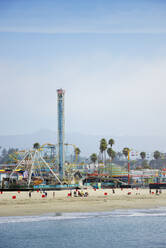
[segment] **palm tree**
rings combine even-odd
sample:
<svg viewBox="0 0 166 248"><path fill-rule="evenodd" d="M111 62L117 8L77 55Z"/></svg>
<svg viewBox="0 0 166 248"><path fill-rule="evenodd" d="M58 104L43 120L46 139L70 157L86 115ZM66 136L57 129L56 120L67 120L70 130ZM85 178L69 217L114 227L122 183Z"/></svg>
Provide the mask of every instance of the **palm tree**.
<svg viewBox="0 0 166 248"><path fill-rule="evenodd" d="M123 152L123 153L127 160L128 157L128 184L130 184L130 173L129 175L130 171L130 167L129 156L130 149L127 147L125 147L122 152Z"/></svg>
<svg viewBox="0 0 166 248"><path fill-rule="evenodd" d="M122 152L123 152L124 156L127 158L128 157L129 149L128 147L125 147Z"/></svg>
<svg viewBox="0 0 166 248"><path fill-rule="evenodd" d="M81 151L80 150L78 147L76 147L74 153L75 151L75 159L77 162L77 158L78 158Z"/></svg>
<svg viewBox="0 0 166 248"><path fill-rule="evenodd" d="M161 155L159 151L155 151L154 153L154 157L157 161L158 157L159 159Z"/></svg>
<svg viewBox="0 0 166 248"><path fill-rule="evenodd" d="M33 148L35 149L39 149L40 148L40 144L37 142L33 144Z"/></svg>
<svg viewBox="0 0 166 248"><path fill-rule="evenodd" d="M140 155L143 161L146 157L146 153L145 152L141 152Z"/></svg>
<svg viewBox="0 0 166 248"><path fill-rule="evenodd" d="M93 153L90 157L91 160L94 164L94 166L97 160L97 157L96 153Z"/></svg>
<svg viewBox="0 0 166 248"><path fill-rule="evenodd" d="M91 157L90 155L90 159L94 164L94 168L96 168L96 164L95 166L97 159L97 154L96 153L92 153Z"/></svg>
<svg viewBox="0 0 166 248"><path fill-rule="evenodd" d="M107 141L103 138L102 140L101 138L100 145L100 151L102 155L102 162L104 160L103 157L103 152L105 155L105 159L104 164L106 160L106 152L105 154L107 147Z"/></svg>
<svg viewBox="0 0 166 248"><path fill-rule="evenodd" d="M115 143L114 139L111 138L108 142L108 143L111 147L112 149L112 147Z"/></svg>
<svg viewBox="0 0 166 248"><path fill-rule="evenodd" d="M116 153L112 148L108 148L107 151L108 156L113 160L115 158L116 154Z"/></svg>
<svg viewBox="0 0 166 248"><path fill-rule="evenodd" d="M112 148L108 148L107 151L108 156L111 158L112 161L115 157L116 155L116 153ZM111 178L112 176L112 162L111 164Z"/></svg>

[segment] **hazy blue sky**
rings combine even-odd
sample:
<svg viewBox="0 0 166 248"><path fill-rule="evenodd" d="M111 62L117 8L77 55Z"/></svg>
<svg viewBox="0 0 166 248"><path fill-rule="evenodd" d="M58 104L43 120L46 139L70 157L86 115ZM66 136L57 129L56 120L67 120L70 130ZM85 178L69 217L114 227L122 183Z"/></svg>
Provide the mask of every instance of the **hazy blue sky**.
<svg viewBox="0 0 166 248"><path fill-rule="evenodd" d="M166 89L166 0L156 0L119 0L114 1L108 0L27 0L0 0L0 102L1 106L0 111L0 134L12 134L29 133L44 128L57 131L57 117L56 90L61 87L66 90L65 102L66 132L79 132L89 134L110 134L110 136L125 135L166 135L166 99L165 95Z"/></svg>

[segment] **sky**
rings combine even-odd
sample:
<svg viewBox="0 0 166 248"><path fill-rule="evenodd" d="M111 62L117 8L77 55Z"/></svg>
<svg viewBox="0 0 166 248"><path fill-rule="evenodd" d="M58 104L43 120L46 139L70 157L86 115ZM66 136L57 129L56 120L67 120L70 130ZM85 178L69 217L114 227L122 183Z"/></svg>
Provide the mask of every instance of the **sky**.
<svg viewBox="0 0 166 248"><path fill-rule="evenodd" d="M124 136L151 135L166 136L166 117L165 113L166 99L165 95L166 89L166 0L141 0L137 1L129 0L83 0L39 0L0 0L0 106L0 114L1 118L0 125L0 135L22 134L34 132L43 129L57 130L57 88L65 88L65 129L67 133L74 132L96 135Z"/></svg>

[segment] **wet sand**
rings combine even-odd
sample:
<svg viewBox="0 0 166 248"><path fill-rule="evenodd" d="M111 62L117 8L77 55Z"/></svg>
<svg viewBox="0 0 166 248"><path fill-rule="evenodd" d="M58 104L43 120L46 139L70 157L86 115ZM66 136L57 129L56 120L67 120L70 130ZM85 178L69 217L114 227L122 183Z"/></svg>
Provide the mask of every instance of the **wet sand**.
<svg viewBox="0 0 166 248"><path fill-rule="evenodd" d="M3 192L3 194L0 194L0 216L18 216L37 215L49 213L66 212L87 212L110 211L116 209L134 209L142 208L144 209L149 208L166 207L166 190L162 190L162 194L156 195L154 190L151 191L155 193L150 195L149 189L115 189L115 194L113 194L112 189L102 189L98 190L88 189L83 192L88 192L88 197L73 197L68 196L69 190L59 191L55 191L55 197L53 197L53 191L47 191L47 197L42 198L42 192L32 192L31 199L28 192ZM11 198L16 195L16 200ZM104 194L107 193L107 195Z"/></svg>

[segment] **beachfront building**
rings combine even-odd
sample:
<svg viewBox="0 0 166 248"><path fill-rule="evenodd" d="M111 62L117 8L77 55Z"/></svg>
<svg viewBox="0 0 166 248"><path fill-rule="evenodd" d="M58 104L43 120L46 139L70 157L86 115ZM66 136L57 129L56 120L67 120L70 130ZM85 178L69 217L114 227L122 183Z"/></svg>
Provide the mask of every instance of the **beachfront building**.
<svg viewBox="0 0 166 248"><path fill-rule="evenodd" d="M160 170L156 169L143 169L141 170L130 170L130 177L131 177L134 184L140 183L141 184L148 184L153 182L157 182L157 178L161 177L160 176Z"/></svg>

